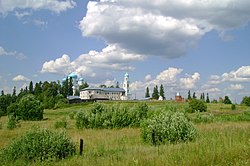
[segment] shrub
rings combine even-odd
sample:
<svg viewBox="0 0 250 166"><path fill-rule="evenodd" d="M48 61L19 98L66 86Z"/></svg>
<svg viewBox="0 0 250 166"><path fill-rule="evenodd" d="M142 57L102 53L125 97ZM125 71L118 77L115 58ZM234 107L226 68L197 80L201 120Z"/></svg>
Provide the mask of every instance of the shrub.
<svg viewBox="0 0 250 166"><path fill-rule="evenodd" d="M17 127L18 121L16 117L12 115L9 115L8 117L7 128L9 129L13 129Z"/></svg>
<svg viewBox="0 0 250 166"><path fill-rule="evenodd" d="M120 128L130 126L130 127L134 126L138 126L140 125L140 121L146 117L147 115L148 110L148 106L144 103L137 105L133 107L129 107L125 105L119 104L114 105L109 107L106 107L102 104L96 103L90 111L81 111L77 113L75 118L76 120L76 127L79 128Z"/></svg>
<svg viewBox="0 0 250 166"><path fill-rule="evenodd" d="M67 124L68 124L66 120L66 118L62 118L61 120L55 122L54 126L56 129L59 128L67 128Z"/></svg>
<svg viewBox="0 0 250 166"><path fill-rule="evenodd" d="M205 102L201 100L196 99L192 99L189 103L189 107L187 111L190 113L199 112L206 112L207 110L207 106Z"/></svg>
<svg viewBox="0 0 250 166"><path fill-rule="evenodd" d="M236 110L236 105L234 104L231 105L231 110Z"/></svg>
<svg viewBox="0 0 250 166"><path fill-rule="evenodd" d="M36 161L53 160L62 159L74 154L76 150L75 144L68 138L67 138L65 133L57 133L50 131L46 129L34 128L19 138L14 141L8 146L2 150L0 152L0 161L4 163L15 162L13 161L20 160Z"/></svg>
<svg viewBox="0 0 250 166"><path fill-rule="evenodd" d="M21 98L18 105L18 110L17 115L21 117L21 119L26 120L42 120L43 118L43 109L42 105L39 100L36 99L34 95L29 94Z"/></svg>
<svg viewBox="0 0 250 166"><path fill-rule="evenodd" d="M72 119L74 119L75 115L75 112L70 112L69 114L69 118Z"/></svg>
<svg viewBox="0 0 250 166"><path fill-rule="evenodd" d="M142 123L141 128L141 135L143 139L145 142L154 144L154 145L158 144L163 144L167 142L173 143L180 142L184 142L189 140L193 140L197 134L197 130L193 127L192 123L188 121L189 120L185 117L184 113L178 112L174 112L170 111L168 112L161 112L160 114L156 115L151 118L147 119Z"/></svg>

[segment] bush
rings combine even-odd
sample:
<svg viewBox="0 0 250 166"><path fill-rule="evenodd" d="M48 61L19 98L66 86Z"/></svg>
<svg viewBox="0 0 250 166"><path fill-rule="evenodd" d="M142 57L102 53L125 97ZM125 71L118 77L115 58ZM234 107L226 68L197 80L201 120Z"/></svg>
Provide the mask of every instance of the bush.
<svg viewBox="0 0 250 166"><path fill-rule="evenodd" d="M21 119L26 120L42 120L43 118L43 109L42 105L39 100L36 99L34 95L29 94L21 98L21 99L18 104L18 110L17 115L21 117Z"/></svg>
<svg viewBox="0 0 250 166"><path fill-rule="evenodd" d="M72 119L74 119L75 115L75 112L70 112L69 114L69 118Z"/></svg>
<svg viewBox="0 0 250 166"><path fill-rule="evenodd" d="M56 129L59 128L67 128L67 123L66 118L64 118L60 120L55 122L54 126Z"/></svg>
<svg viewBox="0 0 250 166"><path fill-rule="evenodd" d="M234 104L231 105L231 110L236 110L236 105Z"/></svg>
<svg viewBox="0 0 250 166"><path fill-rule="evenodd" d="M12 115L9 115L7 124L7 128L9 129L13 129L17 127L18 121L16 117Z"/></svg>
<svg viewBox="0 0 250 166"><path fill-rule="evenodd" d="M241 104L243 104L247 106L250 106L250 96L246 96L244 97L243 98Z"/></svg>
<svg viewBox="0 0 250 166"><path fill-rule="evenodd" d="M140 121L146 117L147 115L148 110L148 106L144 103L130 107L123 105L121 105L117 104L110 107L106 107L102 104L96 103L90 111L81 111L77 113L75 118L76 120L76 127L79 128L117 128L138 126L140 125Z"/></svg>
<svg viewBox="0 0 250 166"><path fill-rule="evenodd" d="M8 146L2 150L0 152L0 160L2 164L16 161L16 160L35 161L54 160L63 159L69 156L74 154L76 150L75 144L68 138L66 137L65 133L57 133L50 131L46 129L35 128L29 131L18 139L17 139Z"/></svg>
<svg viewBox="0 0 250 166"><path fill-rule="evenodd" d="M151 118L147 119L142 123L141 128L141 135L144 141L155 145L163 144L167 142L174 143L180 142L184 142L189 140L193 140L197 134L197 130L193 127L192 123L188 121L189 120L185 117L184 113L178 112L174 112L171 111L167 112L161 112L160 114L156 115Z"/></svg>
<svg viewBox="0 0 250 166"><path fill-rule="evenodd" d="M196 99L192 99L189 103L189 107L187 111L190 113L199 112L206 112L207 110L207 106L205 102L201 100Z"/></svg>

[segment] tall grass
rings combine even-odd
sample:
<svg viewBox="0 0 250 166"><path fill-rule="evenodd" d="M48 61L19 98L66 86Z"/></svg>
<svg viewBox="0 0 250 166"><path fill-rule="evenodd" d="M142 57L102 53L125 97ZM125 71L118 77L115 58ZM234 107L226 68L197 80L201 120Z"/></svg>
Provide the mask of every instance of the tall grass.
<svg viewBox="0 0 250 166"><path fill-rule="evenodd" d="M97 165L145 165L202 165L234 165L238 166L245 165L250 165L250 123L246 121L232 120L226 116L238 116L246 111L247 107L237 105L237 110L231 111L230 105L217 104L208 104L208 112L200 115L205 115L214 114L214 120L209 123L195 123L195 128L197 128L199 134L195 141L175 144L167 144L154 147L143 142L140 136L140 128L125 128L112 130L108 129L76 129L75 124L75 119L67 118L67 122L66 135L71 138L74 143L79 144L79 139L84 138L84 149L83 156L77 155L61 161L46 162L42 164L47 165ZM53 132L55 122L62 117L68 117L71 112L75 112L87 110L92 108L93 104L74 105L71 107L55 110L45 110L44 115L45 120L37 122L25 121L20 121L21 127L9 131L6 126L8 119L7 117L1 117L2 129L0 129L0 149L8 146L12 141L21 136L34 125L40 126L42 128L50 128ZM171 105L177 106L178 110L186 108L187 104L183 103L179 104L171 102L147 102L151 113L159 110L163 110L167 105ZM139 102L124 102L123 105L131 106ZM15 165L27 165L26 161L18 161ZM109 102L103 102L104 106L111 106L115 103ZM30 162L29 165L41 165L40 162ZM216 120L220 117L226 117L226 120ZM195 117L197 114L188 114L188 116Z"/></svg>

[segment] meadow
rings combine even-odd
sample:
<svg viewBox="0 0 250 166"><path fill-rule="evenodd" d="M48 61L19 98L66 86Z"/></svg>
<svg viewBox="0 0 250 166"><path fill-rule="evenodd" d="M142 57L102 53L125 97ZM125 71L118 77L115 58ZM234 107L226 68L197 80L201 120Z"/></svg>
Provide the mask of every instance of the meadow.
<svg viewBox="0 0 250 166"><path fill-rule="evenodd" d="M250 107L237 105L235 110L231 110L231 105L226 105L221 103L215 104L208 104L208 111L204 113L186 113L186 115L194 124L198 131L198 135L195 140L182 143L169 143L162 145L154 146L144 143L140 135L140 127L129 127L117 129L77 129L75 125L76 121L73 115L79 111L87 110L92 108L93 103L82 103L55 110L49 109L44 111L44 120L40 121L19 121L19 127L12 130L7 129L7 116L0 118L0 139L0 149L5 147L18 137L22 135L33 126L38 126L42 128L47 128L56 131L65 130L66 134L74 141L77 146L77 154L71 157L61 160L56 161L32 162L19 160L14 163L8 163L12 165L89 165L165 165L250 165ZM188 108L188 103L177 103L166 101L147 101L146 103L149 107L150 113L161 110L163 110L167 107L176 107L177 111L183 111ZM79 145L80 139L84 139L84 148L83 155L79 155ZM66 121L67 127L65 128L55 127L55 124L61 121ZM122 102L122 104L130 106L140 101L132 101L130 102ZM104 102L105 105L113 105L118 103L112 102Z"/></svg>

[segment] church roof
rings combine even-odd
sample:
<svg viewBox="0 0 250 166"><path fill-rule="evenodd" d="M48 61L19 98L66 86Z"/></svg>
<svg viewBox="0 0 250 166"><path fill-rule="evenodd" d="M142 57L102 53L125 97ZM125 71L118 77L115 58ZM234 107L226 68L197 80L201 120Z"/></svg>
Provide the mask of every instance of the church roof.
<svg viewBox="0 0 250 166"><path fill-rule="evenodd" d="M98 88L93 87L89 87L84 89L83 90L83 91L88 90L99 90L109 92L124 92L126 91L122 88L100 88L96 87Z"/></svg>
<svg viewBox="0 0 250 166"><path fill-rule="evenodd" d="M75 78L77 79L77 75L73 72L72 73L68 75L68 77Z"/></svg>

